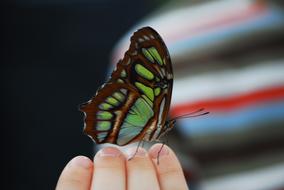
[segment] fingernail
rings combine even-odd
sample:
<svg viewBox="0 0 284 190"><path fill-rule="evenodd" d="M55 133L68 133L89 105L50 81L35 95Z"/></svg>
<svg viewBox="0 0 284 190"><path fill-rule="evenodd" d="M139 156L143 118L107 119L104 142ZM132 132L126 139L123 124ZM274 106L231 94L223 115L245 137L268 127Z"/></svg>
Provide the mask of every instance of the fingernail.
<svg viewBox="0 0 284 190"><path fill-rule="evenodd" d="M118 157L121 153L117 148L111 147L106 147L99 151L98 155L102 157Z"/></svg>
<svg viewBox="0 0 284 190"><path fill-rule="evenodd" d="M84 156L78 156L74 158L73 158L70 163L71 166L76 166L81 167L87 169L89 169L92 165L92 163L90 159Z"/></svg>
<svg viewBox="0 0 284 190"><path fill-rule="evenodd" d="M167 146L165 144L164 146L161 144L156 144L158 145L154 145L149 151L150 156L153 158L157 158L159 155L159 157L166 156L169 154L169 150Z"/></svg>
<svg viewBox="0 0 284 190"><path fill-rule="evenodd" d="M133 147L133 148L128 149L127 152L128 158L139 157L146 157L147 153L147 152L146 150L142 148L138 148L138 149Z"/></svg>

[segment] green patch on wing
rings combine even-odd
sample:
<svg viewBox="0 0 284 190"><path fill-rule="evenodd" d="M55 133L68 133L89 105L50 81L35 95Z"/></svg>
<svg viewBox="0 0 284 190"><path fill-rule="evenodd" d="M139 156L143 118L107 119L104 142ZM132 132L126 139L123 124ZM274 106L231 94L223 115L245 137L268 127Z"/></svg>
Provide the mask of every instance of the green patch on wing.
<svg viewBox="0 0 284 190"><path fill-rule="evenodd" d="M113 106L107 103L101 103L99 106L100 109L103 110L108 110L112 108L113 108Z"/></svg>
<svg viewBox="0 0 284 190"><path fill-rule="evenodd" d="M113 117L112 113L111 113L107 111L101 111L97 112L96 116L97 114L97 119L106 120L108 120L112 118Z"/></svg>
<svg viewBox="0 0 284 190"><path fill-rule="evenodd" d="M97 125L96 128L98 131L102 131L109 130L111 127L111 122L109 121L99 121L95 124Z"/></svg>
<svg viewBox="0 0 284 190"><path fill-rule="evenodd" d="M154 94L153 89L147 86L146 86L143 84L139 82L135 82L136 87L139 89L152 101L154 100Z"/></svg>
<svg viewBox="0 0 284 190"><path fill-rule="evenodd" d="M141 76L146 79L151 80L155 77L154 76L153 73L146 68L142 65L140 64L136 64L135 67L136 72Z"/></svg>
<svg viewBox="0 0 284 190"><path fill-rule="evenodd" d="M117 100L111 96L110 96L106 98L106 102L114 106L118 106L119 104L118 100Z"/></svg>
<svg viewBox="0 0 284 190"><path fill-rule="evenodd" d="M163 62L160 56L160 55L155 47L150 47L152 48L148 48L148 50L153 58L161 65L163 65Z"/></svg>
<svg viewBox="0 0 284 190"><path fill-rule="evenodd" d="M142 96L144 99L148 104L152 109L153 107L153 103L147 96L143 94Z"/></svg>
<svg viewBox="0 0 284 190"><path fill-rule="evenodd" d="M105 139L108 134L108 132L101 132L97 134L96 137L98 138L99 142L103 141Z"/></svg>
<svg viewBox="0 0 284 190"><path fill-rule="evenodd" d="M145 56L150 62L154 63L154 59L151 54L147 49L143 48L142 47L142 52Z"/></svg>
<svg viewBox="0 0 284 190"><path fill-rule="evenodd" d="M146 102L143 98L138 98L135 102L130 109L123 122L120 129L118 137L117 142L120 145L124 145L128 143L129 142L142 131L151 117L153 117L154 113L152 109Z"/></svg>
<svg viewBox="0 0 284 190"><path fill-rule="evenodd" d="M117 82L120 83L124 83L124 81L123 80L119 78L118 80L117 78Z"/></svg>
<svg viewBox="0 0 284 190"><path fill-rule="evenodd" d="M127 77L127 74L125 70L123 69L120 74L120 76L124 78Z"/></svg>
<svg viewBox="0 0 284 190"><path fill-rule="evenodd" d="M154 89L154 93L156 97L157 96L160 94L161 90L158 86L157 88Z"/></svg>
<svg viewBox="0 0 284 190"><path fill-rule="evenodd" d="M123 102L125 100L125 96L120 92L116 92L113 94L113 98L114 97L121 102Z"/></svg>

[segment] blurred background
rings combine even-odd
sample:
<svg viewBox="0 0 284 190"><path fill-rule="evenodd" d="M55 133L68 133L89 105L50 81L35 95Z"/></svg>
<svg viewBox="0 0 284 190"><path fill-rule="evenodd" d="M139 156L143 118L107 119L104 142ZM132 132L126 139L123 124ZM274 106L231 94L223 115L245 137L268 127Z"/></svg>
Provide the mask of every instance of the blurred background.
<svg viewBox="0 0 284 190"><path fill-rule="evenodd" d="M92 157L94 143L82 133L83 121L83 114L78 111L77 106L91 97L103 82L128 47L130 35L142 26L151 26L160 33L168 47L172 59L175 77L170 117L174 117L185 114L200 108L204 108L212 113L202 117L179 120L174 130L168 136L170 145L178 154L191 190L280 190L284 189L284 19L284 4L280 0L264 1L249 0L191 1L134 1L64 0L17 0L2 3L3 26L3 57L1 67L2 90L1 97L2 145L4 145L2 157L4 165L4 185L11 189L53 189L62 169L69 159L79 154Z"/></svg>

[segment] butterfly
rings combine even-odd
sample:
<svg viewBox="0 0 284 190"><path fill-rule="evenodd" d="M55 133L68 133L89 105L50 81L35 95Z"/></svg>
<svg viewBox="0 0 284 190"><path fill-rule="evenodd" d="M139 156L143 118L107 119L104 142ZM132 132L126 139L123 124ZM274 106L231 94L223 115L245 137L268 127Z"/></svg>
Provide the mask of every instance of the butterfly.
<svg viewBox="0 0 284 190"><path fill-rule="evenodd" d="M80 106L80 110L85 114L84 122L85 122L84 132L94 140L97 144L110 143L122 146L135 142L148 141L157 141L170 130L174 127L175 120L167 120L170 106L173 84L173 71L170 56L167 47L159 34L155 30L150 27L145 27L138 30L132 35L129 48L125 53L123 58L117 64L116 68L112 73L110 78L98 90L93 98Z"/></svg>

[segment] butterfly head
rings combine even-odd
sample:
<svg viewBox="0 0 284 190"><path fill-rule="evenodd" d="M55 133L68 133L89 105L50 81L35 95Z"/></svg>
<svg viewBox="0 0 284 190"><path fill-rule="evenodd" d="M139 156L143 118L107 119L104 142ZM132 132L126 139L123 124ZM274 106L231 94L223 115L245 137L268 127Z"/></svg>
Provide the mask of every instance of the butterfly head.
<svg viewBox="0 0 284 190"><path fill-rule="evenodd" d="M169 129L172 129L174 126L176 122L176 119L172 119L174 120L170 120L166 123L166 127Z"/></svg>
<svg viewBox="0 0 284 190"><path fill-rule="evenodd" d="M175 119L171 120L168 120L165 124L165 125L160 133L159 137L157 138L159 139L165 135L167 133L174 128L176 121Z"/></svg>

